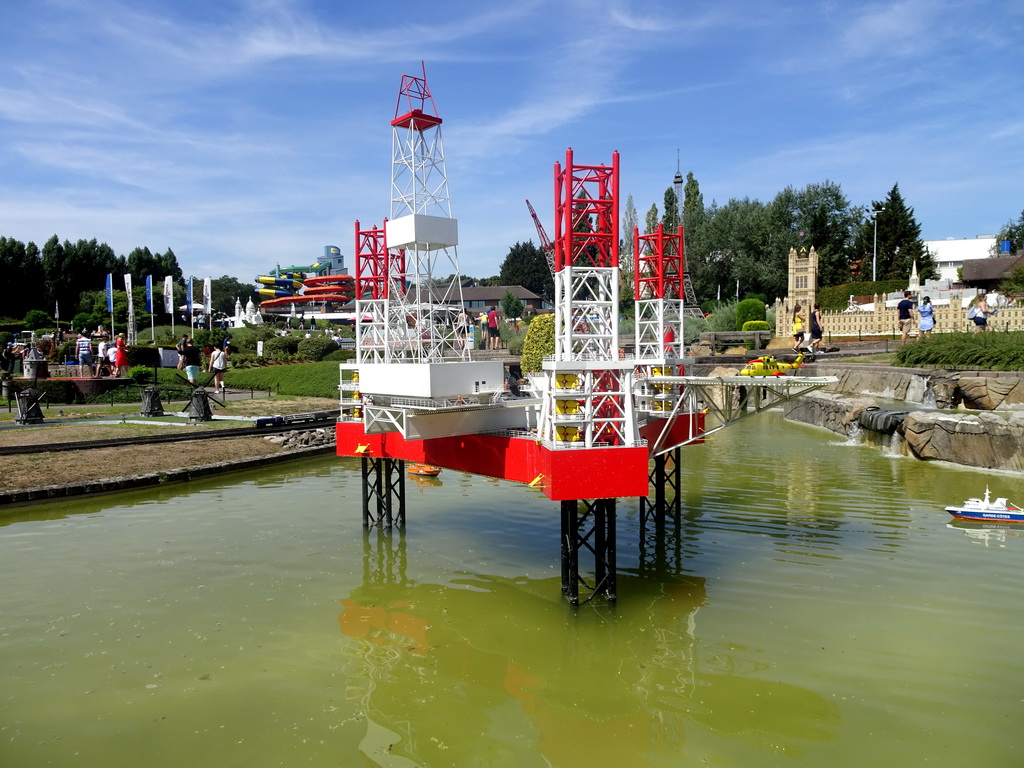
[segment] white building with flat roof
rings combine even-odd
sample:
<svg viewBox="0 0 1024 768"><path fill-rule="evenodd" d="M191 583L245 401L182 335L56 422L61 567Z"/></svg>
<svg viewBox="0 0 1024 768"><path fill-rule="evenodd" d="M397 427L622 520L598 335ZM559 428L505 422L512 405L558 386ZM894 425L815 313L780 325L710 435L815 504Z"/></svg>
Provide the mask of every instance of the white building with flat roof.
<svg viewBox="0 0 1024 768"><path fill-rule="evenodd" d="M976 259L989 258L993 253L996 243L996 235L979 235L973 238L934 240L923 240L925 246L935 259L940 273L940 279L954 282L958 281L957 270L962 267L965 261Z"/></svg>

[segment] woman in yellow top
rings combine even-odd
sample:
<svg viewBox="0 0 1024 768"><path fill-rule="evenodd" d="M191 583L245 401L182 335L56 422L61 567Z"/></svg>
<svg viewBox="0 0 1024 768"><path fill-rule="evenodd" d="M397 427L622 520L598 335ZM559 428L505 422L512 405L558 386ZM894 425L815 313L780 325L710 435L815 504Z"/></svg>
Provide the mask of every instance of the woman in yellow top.
<svg viewBox="0 0 1024 768"><path fill-rule="evenodd" d="M801 313L802 307L798 304L794 307L793 316L793 323L792 328L794 339L794 346L793 351L799 353L800 349L800 344L803 340L804 334L803 330L804 326L804 319Z"/></svg>

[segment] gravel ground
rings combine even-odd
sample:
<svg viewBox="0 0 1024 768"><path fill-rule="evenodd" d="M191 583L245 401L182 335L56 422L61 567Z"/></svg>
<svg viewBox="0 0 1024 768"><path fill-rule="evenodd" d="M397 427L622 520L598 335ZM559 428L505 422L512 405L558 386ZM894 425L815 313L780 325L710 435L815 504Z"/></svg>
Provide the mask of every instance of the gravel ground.
<svg viewBox="0 0 1024 768"><path fill-rule="evenodd" d="M52 485L66 485L91 480L201 466L218 462L278 454L285 449L260 437L242 437L213 440L195 440L176 443L10 456L3 456L0 474L0 490L16 490ZM156 434L185 428L149 425L72 423L60 425L37 427L29 426L0 430L0 445L25 445ZM314 398L264 398L264 399L232 401L226 413L254 416L309 412L337 408L337 401ZM242 421L226 421L221 423L186 428L195 430L249 425ZM91 408L95 416L110 415L95 407Z"/></svg>

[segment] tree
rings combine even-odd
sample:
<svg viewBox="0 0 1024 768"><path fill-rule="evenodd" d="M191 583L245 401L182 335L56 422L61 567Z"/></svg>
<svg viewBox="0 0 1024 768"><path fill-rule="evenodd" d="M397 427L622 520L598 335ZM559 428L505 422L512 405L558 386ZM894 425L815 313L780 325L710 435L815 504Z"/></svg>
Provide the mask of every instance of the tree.
<svg viewBox="0 0 1024 768"><path fill-rule="evenodd" d="M788 187L776 195L771 205L770 218L774 245L772 257L788 261L789 248L814 247L819 257L819 286L839 285L849 281L852 250L855 234L860 221L860 212L852 208L839 185L827 180L820 184L810 184L801 190Z"/></svg>
<svg viewBox="0 0 1024 768"><path fill-rule="evenodd" d="M14 318L21 318L31 309L38 308L45 280L38 247L32 241L26 245L12 238L0 237L0 274L4 275L8 285L18 286L23 289L8 291L5 297L2 314ZM53 306L46 305L45 310L53 309ZM68 312L72 307L67 307Z"/></svg>
<svg viewBox="0 0 1024 768"><path fill-rule="evenodd" d="M659 222L659 217L657 205L653 203L645 218L645 225L644 234L651 234L656 230Z"/></svg>
<svg viewBox="0 0 1024 768"><path fill-rule="evenodd" d="M521 318L525 309L525 303L510 291L506 291L505 295L501 298L501 304L503 313L506 318Z"/></svg>
<svg viewBox="0 0 1024 768"><path fill-rule="evenodd" d="M548 300L552 300L554 296L554 281L543 251L531 241L517 242L510 249L501 266L498 285L519 285Z"/></svg>
<svg viewBox="0 0 1024 768"><path fill-rule="evenodd" d="M677 197L674 188L670 186L666 190L663 197L664 213L662 222L665 232L670 233L675 233L679 225L679 206Z"/></svg>
<svg viewBox="0 0 1024 768"><path fill-rule="evenodd" d="M55 234L45 244L42 251L42 264L46 288L45 299L48 305L57 302L68 307L75 306L82 290L99 289L103 287L107 273L123 274L126 268L126 259L117 257L106 243L98 243L95 238L89 241L80 240L75 243L65 240L62 245Z"/></svg>
<svg viewBox="0 0 1024 768"><path fill-rule="evenodd" d="M1011 242L1011 251L1016 252L1024 249L1024 209L1016 222L1012 221L1008 221L1002 228L997 237L997 241L993 248L993 256L998 255L1001 241L1008 240Z"/></svg>
<svg viewBox="0 0 1024 768"><path fill-rule="evenodd" d="M211 280L211 307L214 312L221 312L230 316L235 315L235 305L236 299L241 301L243 308L253 290L253 283L243 282L234 277L223 275L222 277Z"/></svg>
<svg viewBox="0 0 1024 768"><path fill-rule="evenodd" d="M634 235L638 225L637 213L632 196L628 195L623 215L620 233L619 259L620 267L620 282L619 293L620 307L627 308L632 305L634 294Z"/></svg>
<svg viewBox="0 0 1024 768"><path fill-rule="evenodd" d="M906 206L896 183L883 201L872 201L870 210L880 211L877 215L877 276L878 280L891 279L909 279L915 260L921 280L939 277L934 257L925 247L920 237L920 226L914 217L913 208ZM863 254L861 274L871 274L867 266L872 263L875 250L875 224L871 216L866 216L858 233L855 247L858 253Z"/></svg>

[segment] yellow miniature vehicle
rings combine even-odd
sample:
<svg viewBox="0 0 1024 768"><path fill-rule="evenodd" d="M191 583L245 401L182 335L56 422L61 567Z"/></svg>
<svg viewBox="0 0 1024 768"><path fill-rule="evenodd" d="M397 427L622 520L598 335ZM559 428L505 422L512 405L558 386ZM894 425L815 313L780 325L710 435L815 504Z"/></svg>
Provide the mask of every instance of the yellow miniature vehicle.
<svg viewBox="0 0 1024 768"><path fill-rule="evenodd" d="M773 356L765 356L751 360L740 372L740 376L785 376L787 371L795 370L801 367L804 355L798 355L793 363L778 362Z"/></svg>

